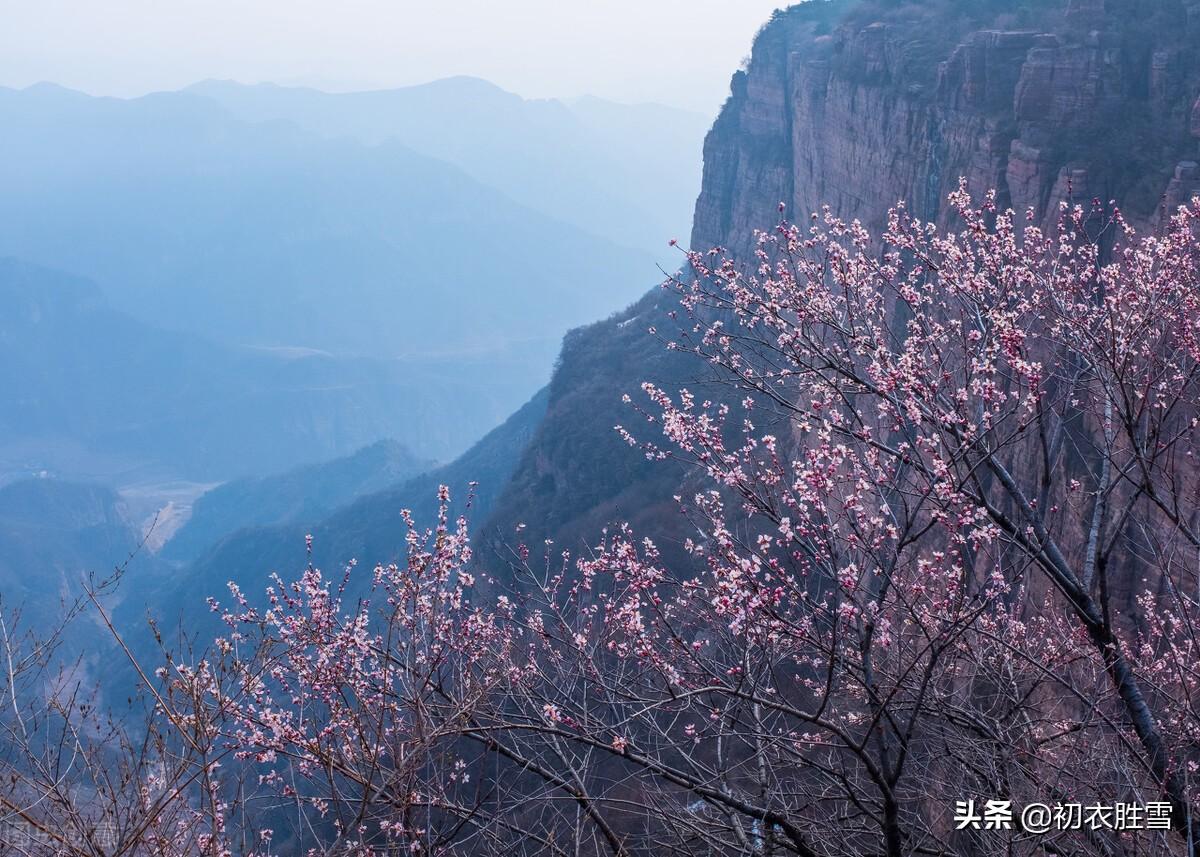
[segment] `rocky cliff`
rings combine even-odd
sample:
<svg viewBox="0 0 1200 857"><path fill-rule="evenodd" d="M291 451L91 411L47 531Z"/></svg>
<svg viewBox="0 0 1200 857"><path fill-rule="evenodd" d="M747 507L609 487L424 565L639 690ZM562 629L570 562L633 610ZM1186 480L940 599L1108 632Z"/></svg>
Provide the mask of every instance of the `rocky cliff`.
<svg viewBox="0 0 1200 857"><path fill-rule="evenodd" d="M1073 0L1069 2L849 3L816 1L778 13L757 38L749 67L734 76L731 96L705 143L705 181L696 209L693 246L720 244L737 249L753 229L773 222L779 201L800 217L826 203L839 213L877 224L888 205L903 198L920 217L945 221L945 196L963 176L977 193L995 187L1002 204L1052 215L1059 200L1119 199L1136 221L1151 226L1163 210L1196 192L1200 94L1200 4L1168 0Z"/></svg>
<svg viewBox="0 0 1200 857"><path fill-rule="evenodd" d="M902 198L918 216L947 224L946 196L964 176L975 193L995 187L1001 203L1022 210L1031 206L1042 223L1053 221L1058 201L1118 200L1132 221L1151 229L1170 208L1200 189L1196 158L1200 133L1200 3L1171 0L1045 0L922 0L915 2L815 0L777 13L758 35L747 67L733 76L730 96L704 143L704 181L696 206L691 243L697 250L719 245L745 254L754 229L774 225L781 201L799 218L827 203L842 217L857 217L877 230L888 207ZM548 411L502 500L494 523L501 534L522 520L536 537L552 535L577 548L609 519L631 516L671 540L678 515L663 516L679 486L679 473L646 462L616 439L614 423L634 424L637 416L619 400L645 380L694 381L704 370L670 358L647 327L670 332L671 296L653 292L628 311L568 336L551 390Z"/></svg>

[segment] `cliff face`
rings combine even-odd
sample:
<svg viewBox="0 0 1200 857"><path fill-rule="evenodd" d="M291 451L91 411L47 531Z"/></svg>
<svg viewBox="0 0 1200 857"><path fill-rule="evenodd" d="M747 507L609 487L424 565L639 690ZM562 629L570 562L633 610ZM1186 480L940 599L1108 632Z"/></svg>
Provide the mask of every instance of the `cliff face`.
<svg viewBox="0 0 1200 857"><path fill-rule="evenodd" d="M954 0L846 2L815 0L776 14L756 39L748 67L734 74L730 97L705 141L703 185L696 206L691 245L700 250L720 245L745 256L757 229L774 225L781 201L797 220L827 203L839 216L859 218L877 233L889 206L903 198L917 216L948 224L945 198L963 175L976 194L995 187L1001 204L1034 209L1041 223L1052 226L1058 201L1118 200L1133 223L1150 228L1175 205L1200 190L1200 172L1194 160L1200 145L1200 3L1171 0ZM682 363L644 332L653 325L665 336L679 326L665 315L675 305L670 295L656 292L626 312L568 336L554 382L547 414L499 504L495 524L502 535L517 521L526 522L533 537L556 536L576 548L610 519L633 516L670 540L681 535L679 515L663 515L680 489L678 472L645 461L617 441L612 424L637 425L637 415L619 400L646 380L694 385L704 368ZM642 433L653 437L657 427L642 423Z"/></svg>
<svg viewBox="0 0 1200 857"><path fill-rule="evenodd" d="M1118 199L1135 222L1150 226L1169 208L1199 189L1195 161L1200 125L1199 3L1078 0L1032 4L967 0L957 5L817 2L778 13L757 39L748 69L735 75L732 95L705 143L705 181L696 209L692 245L743 247L752 229L772 224L780 201L799 219L827 202L836 213L877 226L888 205L904 198L916 215L946 223L945 196L963 176L976 193L995 187L1001 203L1020 211L1030 206L1052 221L1058 200Z"/></svg>

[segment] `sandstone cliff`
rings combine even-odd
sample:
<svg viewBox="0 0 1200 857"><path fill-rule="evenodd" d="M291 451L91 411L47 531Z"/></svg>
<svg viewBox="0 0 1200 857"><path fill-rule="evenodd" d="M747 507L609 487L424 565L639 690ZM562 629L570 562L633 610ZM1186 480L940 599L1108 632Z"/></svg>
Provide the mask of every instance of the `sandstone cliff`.
<svg viewBox="0 0 1200 857"><path fill-rule="evenodd" d="M1058 201L1118 200L1133 223L1152 229L1165 212L1200 190L1200 98L1200 3L1175 0L955 0L850 2L815 0L776 14L757 36L748 66L733 76L730 96L704 143L704 180L696 206L691 245L699 250L719 245L744 254L755 230L775 224L781 201L799 219L827 202L839 216L860 218L877 231L888 206L903 198L917 216L947 223L946 196L963 175L976 193L994 187L1004 205L1033 209L1044 224L1053 221ZM669 358L647 327L666 333L677 324L666 317L674 302L668 294L652 293L626 312L568 336L551 390L548 412L499 504L494 531L503 536L517 520L527 523L534 537L554 536L576 549L610 519L631 516L657 533L681 535L670 497L680 491L678 472L645 461L619 442L611 426L638 422L621 397L645 380L694 382L704 369Z"/></svg>

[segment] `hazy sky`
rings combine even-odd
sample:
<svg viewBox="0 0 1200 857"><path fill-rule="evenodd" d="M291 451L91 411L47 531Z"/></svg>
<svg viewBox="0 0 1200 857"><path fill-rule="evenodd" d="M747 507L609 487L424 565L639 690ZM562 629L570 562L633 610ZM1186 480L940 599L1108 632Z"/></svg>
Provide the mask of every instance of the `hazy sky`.
<svg viewBox="0 0 1200 857"><path fill-rule="evenodd" d="M569 96L587 93L622 101L657 101L712 112L727 93L729 77L749 48L753 35L780 0L427 0L15 0L0 0L0 85L22 87L45 79L96 94L130 95L182 86L209 77L310 85L331 89L376 88L417 83L456 74L477 75L527 97Z"/></svg>

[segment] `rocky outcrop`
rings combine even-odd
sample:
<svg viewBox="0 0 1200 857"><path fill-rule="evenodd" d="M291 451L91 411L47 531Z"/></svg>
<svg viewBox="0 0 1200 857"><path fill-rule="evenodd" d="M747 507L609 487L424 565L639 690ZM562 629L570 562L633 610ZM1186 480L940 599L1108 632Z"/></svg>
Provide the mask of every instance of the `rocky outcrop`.
<svg viewBox="0 0 1200 857"><path fill-rule="evenodd" d="M1200 71L1195 47L1198 10L1170 0L1136 3L1113 0L1047 2L1018 16L1005 11L1018 4L963 2L961 15L948 15L943 5L811 2L778 14L758 38L748 69L736 78L732 94L705 144L706 179L696 210L692 246L739 246L754 228L772 224L779 201L798 217L828 203L836 212L877 224L889 205L903 198L919 216L946 222L945 197L964 176L974 191L996 188L1001 203L1021 210L1032 206L1052 226L1058 200L1120 199L1135 221L1150 225L1187 193L1196 134L1200 132Z"/></svg>
<svg viewBox="0 0 1200 857"><path fill-rule="evenodd" d="M1161 209L1164 213L1176 211L1180 205L1185 204L1200 193L1200 166L1193 160L1180 161L1176 167L1173 175L1164 192Z"/></svg>
<svg viewBox="0 0 1200 857"><path fill-rule="evenodd" d="M825 205L878 231L889 206L902 199L921 218L950 223L945 198L963 176L975 193L996 188L1001 204L1032 209L1044 226L1053 227L1058 201L1118 200L1133 223L1148 227L1200 189L1200 169L1196 164L1200 131L1200 4L1168 0L965 0L913 3L813 1L776 14L756 39L750 63L733 76L730 96L705 141L703 185L696 205L691 245L699 250L721 245L745 256L756 230L774 225L781 201L796 219ZM639 419L620 399L645 380L693 382L700 369L679 364L646 329L675 330L670 295L651 294L629 311L569 336L551 386L548 412L499 504L493 532L512 533L516 521L526 522L531 537L555 536L574 549L594 538L607 520L634 517L669 543L686 535L670 498L682 492L677 471L647 462L618 442L611 425Z"/></svg>

